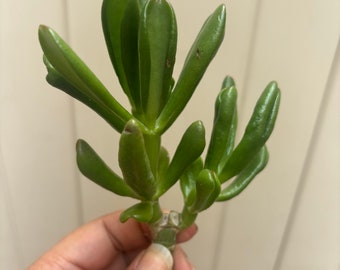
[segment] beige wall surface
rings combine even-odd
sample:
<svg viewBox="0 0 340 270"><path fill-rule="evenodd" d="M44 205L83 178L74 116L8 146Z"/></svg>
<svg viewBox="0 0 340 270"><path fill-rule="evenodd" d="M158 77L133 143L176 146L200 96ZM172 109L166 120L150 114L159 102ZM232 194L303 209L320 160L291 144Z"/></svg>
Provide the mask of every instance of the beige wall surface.
<svg viewBox="0 0 340 270"><path fill-rule="evenodd" d="M209 134L213 115L214 100L224 76L228 74L234 76L239 93L240 136L259 94L269 81L276 80L282 91L282 104L276 128L268 144L271 158L266 170L240 196L229 202L215 205L198 217L199 234L184 247L197 269L271 270L292 269L340 270L340 124L339 120L340 58L336 51L340 30L340 0L241 0L237 1L205 0L187 1L171 0L177 15L179 36L175 78L179 74L187 52L203 22L216 6L224 2L227 7L227 32L221 48L183 114L165 136L164 143L172 154L183 131L192 121L202 119ZM123 105L127 104L108 59L100 24L100 1L71 0L47 1L40 0L20 1L0 0L0 251L0 269L21 270L74 228L96 217L131 205L131 200L117 197L91 183L79 174L76 167L74 145L77 138L85 138L117 172L117 150L118 134L93 112L47 84L44 79L46 72L42 62L42 54L37 37L38 24L49 25L65 38ZM165 208L180 209L182 199L177 187L162 201Z"/></svg>

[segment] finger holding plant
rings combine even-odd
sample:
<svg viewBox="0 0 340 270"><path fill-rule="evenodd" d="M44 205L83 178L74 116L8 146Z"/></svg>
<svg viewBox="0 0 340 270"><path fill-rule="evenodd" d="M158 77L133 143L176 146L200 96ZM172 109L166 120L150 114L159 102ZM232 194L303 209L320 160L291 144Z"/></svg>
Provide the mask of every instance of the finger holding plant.
<svg viewBox="0 0 340 270"><path fill-rule="evenodd" d="M272 132L278 112L280 100L280 90L275 82L269 83L258 100L243 136L238 144L235 143L237 124L237 90L234 80L229 76L225 78L215 103L215 114L209 144L206 143L205 129L202 121L195 121L184 132L172 158L160 141L162 136L178 117L188 102L221 44L224 37L226 14L226 7L220 4L203 25L187 56L184 65L176 83L173 77L177 44L177 27L175 14L168 0L104 0L102 6L102 26L109 55L114 69L123 90L130 102L132 108L128 111L116 100L99 80L76 54L56 32L47 26L39 26L39 40L44 53L44 62L48 70L47 79L48 83L77 99L95 111L121 134L119 144L118 158L121 171L121 176L111 170L87 142L80 139L76 145L78 167L85 176L102 187L118 195L130 197L139 201L121 214L121 221L124 222L130 218L149 224L153 232L154 241L173 249L175 244L176 234L181 230L190 226L196 219L199 213L209 208L213 203L230 199L242 192L258 173L262 171L268 162L268 151L265 144ZM159 198L171 188L178 180L182 191L184 204L181 212L172 211L164 214L159 203ZM201 155L208 144L206 158Z"/></svg>

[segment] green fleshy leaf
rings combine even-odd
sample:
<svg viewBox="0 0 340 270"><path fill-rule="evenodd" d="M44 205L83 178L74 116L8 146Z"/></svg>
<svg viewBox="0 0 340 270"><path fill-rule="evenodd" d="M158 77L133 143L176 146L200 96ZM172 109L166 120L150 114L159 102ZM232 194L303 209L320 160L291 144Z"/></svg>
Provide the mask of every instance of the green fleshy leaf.
<svg viewBox="0 0 340 270"><path fill-rule="evenodd" d="M248 186L258 173L260 173L266 166L268 162L269 156L267 149L264 145L259 153L255 157L245 169L235 178L231 184L222 190L217 200L218 201L225 201L230 199L238 195Z"/></svg>
<svg viewBox="0 0 340 270"><path fill-rule="evenodd" d="M141 17L139 33L139 50L140 70L141 92L142 102L146 120L152 126L163 108L170 94L172 79L172 74L175 62L177 42L177 26L174 12L169 2L165 0L150 0L144 7Z"/></svg>
<svg viewBox="0 0 340 270"><path fill-rule="evenodd" d="M206 21L196 39L189 52L179 78L169 99L156 122L156 128L158 132L163 133L170 127L182 111L188 102L204 74L209 64L214 57L224 37L226 14L226 10L224 5L220 5Z"/></svg>
<svg viewBox="0 0 340 270"><path fill-rule="evenodd" d="M246 128L245 132L240 142L225 163L220 166L218 173L218 175L222 183L228 180L242 171L251 161L264 145L270 136L274 127L280 103L280 91L276 82L271 82L265 89L258 100L253 113Z"/></svg>
<svg viewBox="0 0 340 270"><path fill-rule="evenodd" d="M234 143L235 139L237 123L237 90L233 85L232 87L223 89L219 94L216 100L215 107L215 117L210 141L205 162L205 167L216 172L221 161L223 157L229 157L230 154L234 147Z"/></svg>
<svg viewBox="0 0 340 270"><path fill-rule="evenodd" d="M92 181L104 188L118 195L122 196L126 196L138 199L140 198L132 189L128 187L121 177L120 177L111 170L99 156L91 147L88 143L83 140L78 140L76 145L77 155L77 161L78 167L82 174L88 178Z"/></svg>
<svg viewBox="0 0 340 270"><path fill-rule="evenodd" d="M183 135L179 144L171 161L164 180L158 184L158 196L166 191L177 182L181 176L185 171L193 162L199 158L203 151L205 146L205 130L202 121L196 121L188 127Z"/></svg>
<svg viewBox="0 0 340 270"><path fill-rule="evenodd" d="M156 180L154 175L152 171L150 162L145 145L144 140L143 134L138 124L135 120L130 120L127 124L122 133L119 144L119 151L118 155L119 159L119 165L122 171L125 182L138 194L142 197L147 200L152 200L155 194L156 190Z"/></svg>
<svg viewBox="0 0 340 270"><path fill-rule="evenodd" d="M194 213L198 213L203 211L210 207L216 200L220 193L221 188L220 181L217 176L214 172L208 169L203 169L198 175L196 179L196 197L194 203L191 205L185 205L189 212Z"/></svg>
<svg viewBox="0 0 340 270"><path fill-rule="evenodd" d="M48 71L52 73L48 76L48 80L52 83L58 81L61 85L62 90L70 94L86 104L90 104L90 107L95 108L102 107L101 112L106 111L106 119L117 131L121 132L127 121L132 117L112 96L108 91L92 72L55 31L46 26L39 26L39 40L45 55Z"/></svg>
<svg viewBox="0 0 340 270"><path fill-rule="evenodd" d="M120 221L125 223L128 219L133 218L136 220L140 222L147 223L153 223L157 221L161 218L162 213L159 207L159 203L155 202L144 201L137 204L136 204L122 212L120 216Z"/></svg>

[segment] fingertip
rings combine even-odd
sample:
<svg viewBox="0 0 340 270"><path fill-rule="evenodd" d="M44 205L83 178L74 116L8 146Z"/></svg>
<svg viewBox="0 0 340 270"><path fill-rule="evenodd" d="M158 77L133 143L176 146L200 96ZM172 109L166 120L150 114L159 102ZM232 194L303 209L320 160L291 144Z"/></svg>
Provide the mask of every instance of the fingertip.
<svg viewBox="0 0 340 270"><path fill-rule="evenodd" d="M160 244L152 243L146 250L142 256L131 270L133 269L136 270L148 270L152 269L167 270L171 270L173 265L173 258L171 252L164 246Z"/></svg>
<svg viewBox="0 0 340 270"><path fill-rule="evenodd" d="M177 242L180 243L185 242L189 240L196 234L198 230L198 226L195 224L194 224L180 232L177 236Z"/></svg>
<svg viewBox="0 0 340 270"><path fill-rule="evenodd" d="M189 259L187 255L182 248L178 245L177 245L174 252L174 270L195 270L194 266L192 264Z"/></svg>

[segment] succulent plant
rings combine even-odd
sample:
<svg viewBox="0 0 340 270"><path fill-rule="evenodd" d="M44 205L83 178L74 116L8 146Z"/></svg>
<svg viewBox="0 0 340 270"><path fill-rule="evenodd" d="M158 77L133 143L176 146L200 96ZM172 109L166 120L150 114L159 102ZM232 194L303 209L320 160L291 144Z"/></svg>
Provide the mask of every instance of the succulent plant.
<svg viewBox="0 0 340 270"><path fill-rule="evenodd" d="M65 92L91 108L110 124L120 135L118 159L122 174L115 173L85 140L79 139L76 145L78 167L85 176L102 187L118 195L130 197L138 201L121 214L122 223L131 218L149 224L154 236L153 241L163 244L171 250L174 246L177 233L191 225L199 214L216 202L229 200L241 193L260 171L266 166L269 157L265 143L272 132L278 112L280 100L280 91L276 82L270 82L259 98L241 139L236 145L235 138L237 123L237 90L234 80L228 75L224 80L216 99L213 126L205 158L201 157L206 145L204 124L200 121L195 121L185 130L173 157L170 157L161 140L162 136L175 121L188 102L223 40L224 36L226 16L226 7L222 4L207 18L188 53L183 67L177 80L173 79L177 42L177 27L175 13L170 3L166 0L104 0L102 4L102 25L109 56L122 88L131 105L131 109L124 108L112 95L63 39L51 28L41 25L39 29L39 40L44 53L44 62L48 71L46 79L49 84ZM179 181L183 197L183 209L180 213L173 211L163 213L158 199Z"/></svg>

